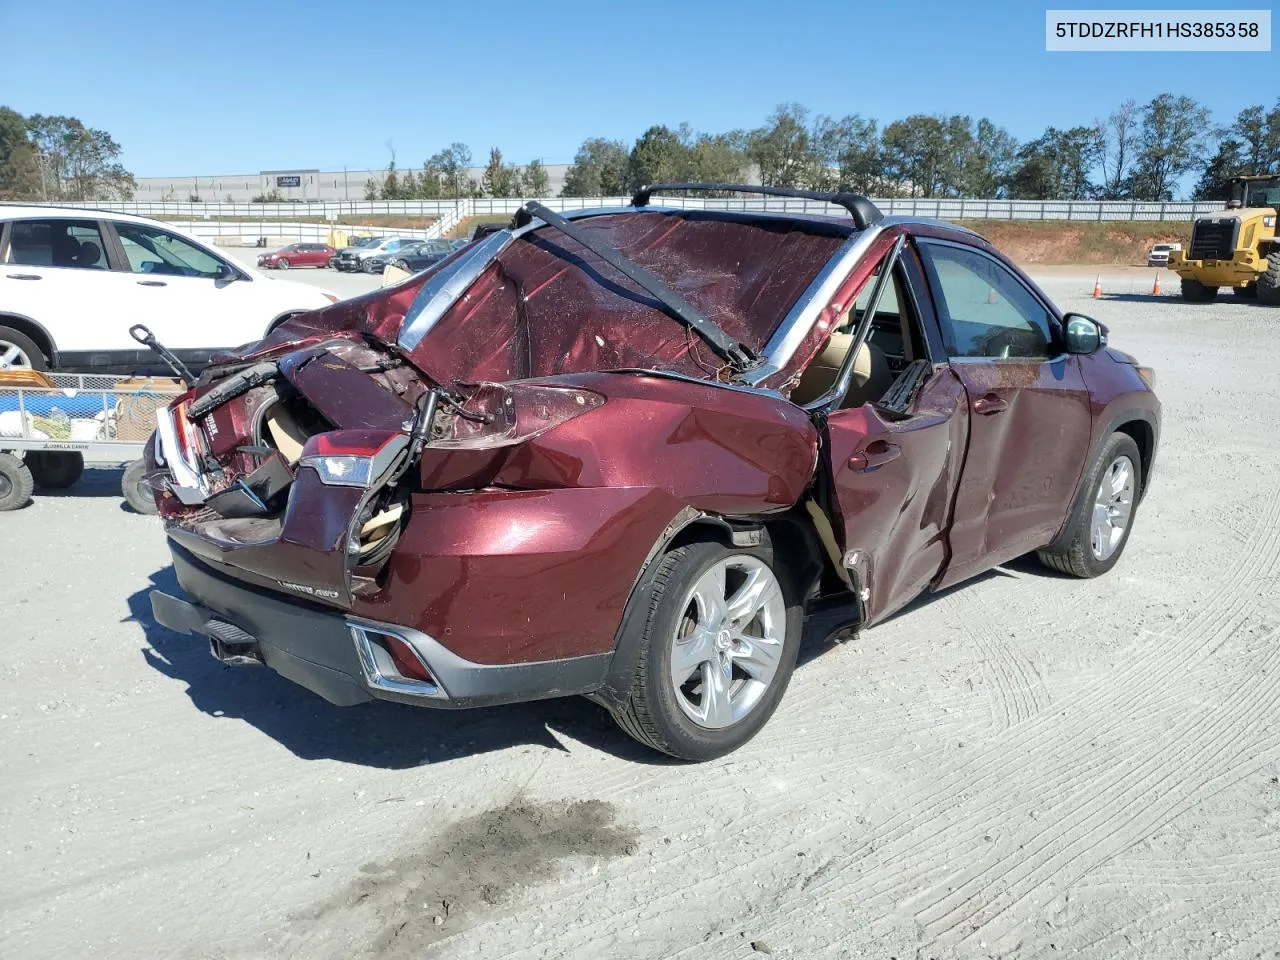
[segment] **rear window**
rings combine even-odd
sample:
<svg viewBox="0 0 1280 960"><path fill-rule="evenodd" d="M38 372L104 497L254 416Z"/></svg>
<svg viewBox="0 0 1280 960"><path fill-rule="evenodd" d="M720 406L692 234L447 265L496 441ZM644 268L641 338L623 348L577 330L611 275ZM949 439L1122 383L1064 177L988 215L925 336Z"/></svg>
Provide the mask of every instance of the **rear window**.
<svg viewBox="0 0 1280 960"><path fill-rule="evenodd" d="M570 238L547 226L511 243L414 349L414 357L436 380L507 379L596 370L636 368L670 369L696 376L717 376L725 363L698 335L670 316L647 293ZM686 211L679 214L635 213L590 217L577 223L652 272L737 340L758 353L798 299L847 237L845 229L809 221L752 219L734 220L731 215ZM416 314L411 307L406 326Z"/></svg>
<svg viewBox="0 0 1280 960"><path fill-rule="evenodd" d="M65 220L53 219L16 221L12 224L8 262L32 266L61 267L88 269L107 269L107 263L104 244L96 221Z"/></svg>

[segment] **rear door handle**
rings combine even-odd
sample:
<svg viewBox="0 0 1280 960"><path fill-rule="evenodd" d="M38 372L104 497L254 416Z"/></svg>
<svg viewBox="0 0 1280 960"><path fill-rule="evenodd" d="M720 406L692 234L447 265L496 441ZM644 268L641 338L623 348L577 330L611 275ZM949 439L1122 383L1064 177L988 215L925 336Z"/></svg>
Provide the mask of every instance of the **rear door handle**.
<svg viewBox="0 0 1280 960"><path fill-rule="evenodd" d="M900 457L901 451L898 445L882 441L875 441L864 450L854 453L849 460L849 468L858 471L868 471L873 470Z"/></svg>
<svg viewBox="0 0 1280 960"><path fill-rule="evenodd" d="M42 279L42 275L28 274L8 274L6 278L18 280L38 280Z"/></svg>
<svg viewBox="0 0 1280 960"><path fill-rule="evenodd" d="M163 281L149 280L141 280L136 282L140 285L154 287L163 287L167 286L167 283Z"/></svg>
<svg viewBox="0 0 1280 960"><path fill-rule="evenodd" d="M990 393L975 400L972 405L975 412L981 415L989 415L1001 412L1007 409L1008 406L1007 401L997 395Z"/></svg>

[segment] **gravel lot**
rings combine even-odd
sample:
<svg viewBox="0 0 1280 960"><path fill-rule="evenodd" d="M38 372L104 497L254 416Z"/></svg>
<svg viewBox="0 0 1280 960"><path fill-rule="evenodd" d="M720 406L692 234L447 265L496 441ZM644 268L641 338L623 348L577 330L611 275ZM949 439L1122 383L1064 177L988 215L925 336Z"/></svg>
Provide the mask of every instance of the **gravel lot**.
<svg viewBox="0 0 1280 960"><path fill-rule="evenodd" d="M842 647L811 641L779 712L756 741L728 759L697 767L668 764L634 746L597 707L578 699L456 715L382 704L339 710L264 670L222 668L196 640L159 629L149 618L148 590L174 586L159 525L121 507L118 470L93 469L69 496L40 496L32 507L0 518L7 546L0 561L0 956L8 958L493 957L982 957L1272 957L1280 944L1280 492L1276 416L1280 408L1280 312L1231 299L1205 306L1148 297L1151 271L1116 271L1103 276L1107 299L1089 300L1095 273L1051 271L1044 285L1062 303L1109 324L1113 343L1157 367L1166 420L1156 476L1123 562L1100 581L1070 581L1023 561L925 601ZM372 280L301 270L291 277L328 286Z"/></svg>

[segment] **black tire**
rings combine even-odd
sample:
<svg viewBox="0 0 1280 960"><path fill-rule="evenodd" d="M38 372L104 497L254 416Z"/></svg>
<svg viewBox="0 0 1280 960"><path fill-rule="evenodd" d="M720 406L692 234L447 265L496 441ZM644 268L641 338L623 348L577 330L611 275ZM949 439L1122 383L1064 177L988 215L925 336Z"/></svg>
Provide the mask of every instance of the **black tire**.
<svg viewBox="0 0 1280 960"><path fill-rule="evenodd" d="M1244 287L1233 287L1233 294L1240 299L1253 300L1258 298L1258 286L1256 282Z"/></svg>
<svg viewBox="0 0 1280 960"><path fill-rule="evenodd" d="M127 503L135 512L145 515L156 515L158 511L153 490L146 478L146 461L140 459L127 464L122 479L122 493Z"/></svg>
<svg viewBox="0 0 1280 960"><path fill-rule="evenodd" d="M39 371L45 371L49 369L49 359L40 346L24 333L11 327L0 325L0 343L13 345L23 352L28 359L31 369ZM0 363L5 351L0 348Z"/></svg>
<svg viewBox="0 0 1280 960"><path fill-rule="evenodd" d="M1266 269L1260 274L1256 284L1256 294L1259 302L1270 306L1280 306L1280 251L1276 251L1269 254L1266 258Z"/></svg>
<svg viewBox="0 0 1280 960"><path fill-rule="evenodd" d="M627 616L621 642L638 644L639 653L630 691L621 706L612 709L615 720L626 733L646 746L680 759L698 761L714 759L736 750L756 735L776 710L794 669L801 638L804 612L791 579L774 565L771 548L730 548L716 542L698 542L675 548L657 561L644 615ZM779 582L785 611L785 629L776 671L754 706L737 721L717 730L697 723L683 711L676 698L680 695L670 677L673 645L690 603L690 592L699 579L715 565L729 559L744 557L760 560Z"/></svg>
<svg viewBox="0 0 1280 960"><path fill-rule="evenodd" d="M1192 302L1209 302L1215 299L1219 288L1215 286L1207 286L1193 279L1181 279L1181 294L1183 299Z"/></svg>
<svg viewBox="0 0 1280 960"><path fill-rule="evenodd" d="M34 486L34 482L30 470L22 460L10 453L0 451L0 512L18 510L25 506L30 502Z"/></svg>
<svg viewBox="0 0 1280 960"><path fill-rule="evenodd" d="M276 268L282 270L288 270L292 267L290 261L286 258L279 258L276 263Z"/></svg>
<svg viewBox="0 0 1280 960"><path fill-rule="evenodd" d="M1093 578L1108 572L1120 559L1132 530L1143 485L1141 456L1136 442L1128 434L1114 433L1104 445L1082 484L1079 496L1072 510L1064 535L1065 545L1060 549L1044 549L1037 551L1040 561L1046 566L1059 572L1082 578ZM1091 545L1091 529L1095 500L1111 466L1122 457L1128 457L1132 466L1134 487L1128 520L1119 542L1105 559L1098 559Z"/></svg>
<svg viewBox="0 0 1280 960"><path fill-rule="evenodd" d="M407 263L402 260L397 260L392 264L397 268L407 273L411 273L413 272Z"/></svg>
<svg viewBox="0 0 1280 960"><path fill-rule="evenodd" d="M77 482L84 470L84 458L80 452L34 451L27 454L26 462L35 483L40 488L52 490L69 488Z"/></svg>

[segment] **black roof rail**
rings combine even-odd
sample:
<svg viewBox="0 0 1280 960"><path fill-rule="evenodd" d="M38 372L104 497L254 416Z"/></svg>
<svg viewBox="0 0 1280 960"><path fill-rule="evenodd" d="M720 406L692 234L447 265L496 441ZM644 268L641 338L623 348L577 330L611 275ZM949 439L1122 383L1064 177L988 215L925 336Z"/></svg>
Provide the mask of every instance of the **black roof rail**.
<svg viewBox="0 0 1280 960"><path fill-rule="evenodd" d="M740 184L708 183L661 183L643 186L632 195L632 206L640 207L648 205L653 193L704 191L752 193L764 195L822 201L843 207L850 213L857 229L864 229L882 219L882 213L871 201L862 195L846 192L830 192Z"/></svg>

